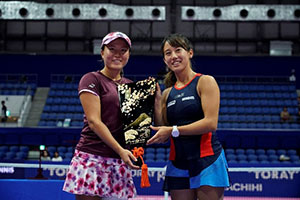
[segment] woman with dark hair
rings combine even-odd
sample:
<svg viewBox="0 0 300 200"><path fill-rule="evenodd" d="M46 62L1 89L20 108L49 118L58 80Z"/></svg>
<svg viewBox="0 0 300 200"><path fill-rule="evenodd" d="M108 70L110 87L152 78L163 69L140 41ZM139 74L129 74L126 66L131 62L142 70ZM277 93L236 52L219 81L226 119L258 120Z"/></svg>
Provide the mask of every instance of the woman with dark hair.
<svg viewBox="0 0 300 200"><path fill-rule="evenodd" d="M132 153L125 148L125 141L117 86L124 83L130 83L132 81L122 76L122 71L129 59L131 45L131 41L126 34L119 32L113 32L108 34L103 38L101 46L101 56L104 63L103 69L85 74L80 80L78 90L79 97L84 111L84 123L80 139L78 143L67 174L63 190L76 195L76 200L94 200L99 199L122 200L134 197L136 192L132 177L131 169L139 169L140 167L133 164L136 159Z"/></svg>
<svg viewBox="0 0 300 200"><path fill-rule="evenodd" d="M158 132L148 140L147 144L160 143L165 143L170 137L170 152L164 185L164 190L169 191L172 199L177 200L183 199L188 200L202 199L213 200L218 200L223 199L224 193L224 188L229 186L228 168L223 149L215 133L217 128L220 99L220 94L218 84L212 76L194 72L192 68L191 61L194 53L191 45L188 39L184 36L180 34L171 34L163 40L161 49L164 61L170 70L166 76L164 81L166 88L161 96L158 91L155 112L155 122L157 126L151 128ZM160 104L158 99L161 99Z"/></svg>

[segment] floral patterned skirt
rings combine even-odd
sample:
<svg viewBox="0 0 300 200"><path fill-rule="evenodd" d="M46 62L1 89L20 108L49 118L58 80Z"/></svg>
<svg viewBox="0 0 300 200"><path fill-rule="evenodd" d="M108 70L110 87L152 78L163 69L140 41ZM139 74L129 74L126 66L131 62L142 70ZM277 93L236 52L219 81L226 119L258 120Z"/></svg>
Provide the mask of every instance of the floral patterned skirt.
<svg viewBox="0 0 300 200"><path fill-rule="evenodd" d="M112 158L108 158L83 152L76 150L71 162L66 178L64 185L63 190L67 192L80 195L95 196L124 199L132 198L136 195L136 191L132 177L131 169L120 159Z"/></svg>

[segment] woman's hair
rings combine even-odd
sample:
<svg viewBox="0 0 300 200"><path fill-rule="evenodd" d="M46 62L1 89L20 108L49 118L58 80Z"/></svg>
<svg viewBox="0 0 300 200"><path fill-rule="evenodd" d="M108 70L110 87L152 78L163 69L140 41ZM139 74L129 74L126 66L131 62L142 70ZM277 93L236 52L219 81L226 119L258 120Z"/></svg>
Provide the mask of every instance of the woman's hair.
<svg viewBox="0 0 300 200"><path fill-rule="evenodd" d="M165 37L161 45L161 52L164 58L164 47L166 42L167 42L173 47L181 47L187 51L189 51L192 49L192 45L188 38L181 34L177 33L173 34L171 34ZM170 70L165 76L164 81L164 83L167 88L173 86L176 82L177 81L174 72Z"/></svg>

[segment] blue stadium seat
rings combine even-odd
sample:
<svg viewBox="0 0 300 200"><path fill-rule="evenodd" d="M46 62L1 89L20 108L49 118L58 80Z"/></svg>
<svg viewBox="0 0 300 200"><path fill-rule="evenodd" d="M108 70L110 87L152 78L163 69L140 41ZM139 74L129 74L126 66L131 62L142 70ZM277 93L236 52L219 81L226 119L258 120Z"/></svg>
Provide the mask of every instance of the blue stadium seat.
<svg viewBox="0 0 300 200"><path fill-rule="evenodd" d="M165 151L165 148L161 147L160 148L156 148L156 153L158 154L159 153L163 153L164 155Z"/></svg>
<svg viewBox="0 0 300 200"><path fill-rule="evenodd" d="M266 154L269 155L276 155L276 150L274 149L268 149L267 151L266 149Z"/></svg>
<svg viewBox="0 0 300 200"><path fill-rule="evenodd" d="M255 150L253 149L246 149L245 152L247 155L254 155L255 154Z"/></svg>
<svg viewBox="0 0 300 200"><path fill-rule="evenodd" d="M25 160L27 157L27 153L23 152L17 152L15 158L15 159L20 160Z"/></svg>
<svg viewBox="0 0 300 200"><path fill-rule="evenodd" d="M56 147L54 146L49 146L48 145L47 150L49 153L54 153L56 151Z"/></svg>
<svg viewBox="0 0 300 200"><path fill-rule="evenodd" d="M19 151L19 146L10 146L9 149L10 152L15 152L15 153Z"/></svg>
<svg viewBox="0 0 300 200"><path fill-rule="evenodd" d="M27 146L20 146L19 151L21 152L28 153L29 149L29 147Z"/></svg>
<svg viewBox="0 0 300 200"><path fill-rule="evenodd" d="M237 160L240 161L246 161L247 160L247 156L243 154L238 154L237 156Z"/></svg>
<svg viewBox="0 0 300 200"><path fill-rule="evenodd" d="M260 162L264 161L268 161L268 156L264 154L259 154L258 157L258 159Z"/></svg>
<svg viewBox="0 0 300 200"><path fill-rule="evenodd" d="M146 157L147 161L149 159L153 159L154 161L155 155L155 154L150 152L148 154L147 152L144 156L145 159Z"/></svg>
<svg viewBox="0 0 300 200"><path fill-rule="evenodd" d="M298 163L300 160L298 155L291 155L290 158L293 163Z"/></svg>
<svg viewBox="0 0 300 200"><path fill-rule="evenodd" d="M230 161L235 160L236 162L237 156L234 154L230 154L226 155L227 160Z"/></svg>
<svg viewBox="0 0 300 200"><path fill-rule="evenodd" d="M272 154L268 156L268 160L272 162L273 161L278 161L279 159L279 157L277 155L273 154Z"/></svg>
<svg viewBox="0 0 300 200"><path fill-rule="evenodd" d="M73 153L71 152L67 152L64 154L64 158L69 158L70 160L73 156Z"/></svg>
<svg viewBox="0 0 300 200"><path fill-rule="evenodd" d="M0 146L0 152L2 152L7 153L5 152L9 151L9 147L5 145L4 146Z"/></svg>
<svg viewBox="0 0 300 200"><path fill-rule="evenodd" d="M265 150L263 149L257 149L256 151L256 155L264 155L265 154Z"/></svg>
<svg viewBox="0 0 300 200"><path fill-rule="evenodd" d="M234 149L228 148L229 149L225 149L225 153L226 155L230 154L234 154L235 153Z"/></svg>
<svg viewBox="0 0 300 200"><path fill-rule="evenodd" d="M5 153L4 152L0 152L0 160L4 159L5 155Z"/></svg>
<svg viewBox="0 0 300 200"><path fill-rule="evenodd" d="M16 154L16 152L9 152L11 151L7 152L6 151L4 159L7 160L11 160L15 158Z"/></svg>
<svg viewBox="0 0 300 200"><path fill-rule="evenodd" d="M67 147L67 152L69 152L73 153L74 151L74 147L70 146L72 147Z"/></svg>
<svg viewBox="0 0 300 200"><path fill-rule="evenodd" d="M237 149L236 148L235 152L237 155L242 154L246 153L245 152L245 150L243 149L239 149L241 148Z"/></svg>
<svg viewBox="0 0 300 200"><path fill-rule="evenodd" d="M152 147L147 147L146 146L145 151L146 154L151 153L155 153L155 149Z"/></svg>
<svg viewBox="0 0 300 200"><path fill-rule="evenodd" d="M166 156L165 153L158 153L155 155L155 159L158 160L165 160Z"/></svg>
<svg viewBox="0 0 300 200"><path fill-rule="evenodd" d="M289 149L288 151L287 149L287 155L291 156L292 155L297 155L297 151L293 149Z"/></svg>
<svg viewBox="0 0 300 200"><path fill-rule="evenodd" d="M254 154L251 154L247 155L247 158L249 162L253 161L257 161L258 156Z"/></svg>
<svg viewBox="0 0 300 200"><path fill-rule="evenodd" d="M57 152L58 150L59 154L65 154L63 153L67 152L67 148L64 146L61 146L57 147Z"/></svg>

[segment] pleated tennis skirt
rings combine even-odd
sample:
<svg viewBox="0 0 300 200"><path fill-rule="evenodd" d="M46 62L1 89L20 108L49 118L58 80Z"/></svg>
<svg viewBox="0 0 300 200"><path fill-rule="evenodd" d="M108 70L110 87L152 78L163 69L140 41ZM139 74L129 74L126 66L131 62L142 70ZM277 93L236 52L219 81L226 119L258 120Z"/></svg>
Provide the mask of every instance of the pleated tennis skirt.
<svg viewBox="0 0 300 200"><path fill-rule="evenodd" d="M128 199L134 197L136 194L136 189L132 178L132 174L130 168L120 159L103 157L75 150L74 156L73 157L64 183L63 190L70 193L79 195L96 196L108 198Z"/></svg>
<svg viewBox="0 0 300 200"><path fill-rule="evenodd" d="M163 188L164 191L176 190L185 189L195 189L205 185L215 187L228 187L230 186L227 162L225 156L223 149L220 155L215 162L206 168L201 171L198 175L191 177L189 174L188 170L179 169L174 166L171 161L168 162L167 167L165 180Z"/></svg>

